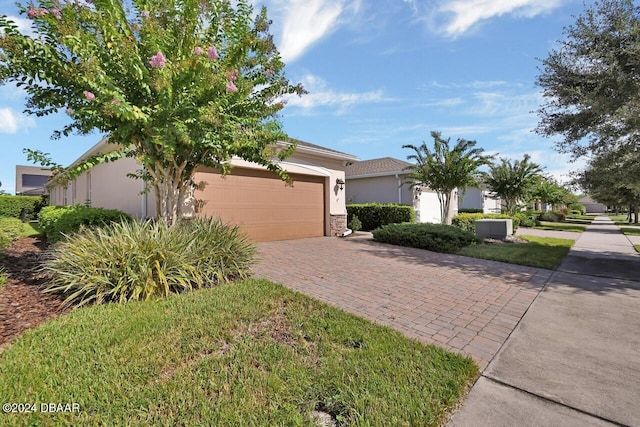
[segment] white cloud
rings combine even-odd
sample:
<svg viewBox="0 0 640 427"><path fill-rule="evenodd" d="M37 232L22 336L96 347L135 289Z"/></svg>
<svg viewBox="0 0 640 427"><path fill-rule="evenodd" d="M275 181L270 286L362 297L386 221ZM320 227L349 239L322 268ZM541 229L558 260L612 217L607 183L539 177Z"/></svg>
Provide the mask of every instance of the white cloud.
<svg viewBox="0 0 640 427"><path fill-rule="evenodd" d="M471 30L480 23L496 17L507 15L516 17L531 18L543 13L548 12L558 7L568 0L436 0L421 2L414 0L404 0L404 3L408 4L417 20L425 22L434 30L447 36L455 38Z"/></svg>
<svg viewBox="0 0 640 427"><path fill-rule="evenodd" d="M30 20L14 16L9 15L7 18L12 21L18 26L18 30L23 34L31 36L34 34L31 25L32 24Z"/></svg>
<svg viewBox="0 0 640 427"><path fill-rule="evenodd" d="M280 28L280 37L279 50L285 63L290 62L301 56L311 45L335 30L339 23L339 17L346 9L344 0L274 0L272 9L275 13L276 17L274 21Z"/></svg>
<svg viewBox="0 0 640 427"><path fill-rule="evenodd" d="M19 114L14 113L10 108L0 108L0 133L6 133L13 134L18 132L19 130L35 126L35 123L33 119Z"/></svg>
<svg viewBox="0 0 640 427"><path fill-rule="evenodd" d="M376 103L392 101L392 99L385 97L383 91L379 90L364 92L338 92L328 87L327 83L322 79L309 73L302 80L302 84L309 93L301 97L295 96L290 96L286 98L288 107L299 107L306 110L310 110L319 107L338 107L337 113L344 113L349 107L359 104Z"/></svg>

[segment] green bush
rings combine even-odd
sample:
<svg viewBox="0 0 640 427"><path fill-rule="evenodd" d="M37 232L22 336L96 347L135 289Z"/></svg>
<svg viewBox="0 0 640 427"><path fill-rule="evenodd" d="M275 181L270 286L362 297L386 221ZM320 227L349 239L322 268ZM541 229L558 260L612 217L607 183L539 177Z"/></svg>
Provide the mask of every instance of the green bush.
<svg viewBox="0 0 640 427"><path fill-rule="evenodd" d="M354 232L356 232L362 229L362 224L358 217L355 214L351 219L350 223L348 224L348 228L352 230Z"/></svg>
<svg viewBox="0 0 640 427"><path fill-rule="evenodd" d="M25 229L24 230L25 224L17 218L4 217L0 219L0 249L8 245L12 242L17 239L24 233Z"/></svg>
<svg viewBox="0 0 640 427"><path fill-rule="evenodd" d="M439 224L419 223L405 223L401 224L391 224L373 231L373 236L375 241L403 246L413 247L437 252L452 253L456 253L461 249L472 244L481 242L482 240L473 234L457 227Z"/></svg>
<svg viewBox="0 0 640 427"><path fill-rule="evenodd" d="M545 212L543 213L538 217L539 221L558 222L564 222L566 219L566 214L563 212L555 211L551 211L549 212Z"/></svg>
<svg viewBox="0 0 640 427"><path fill-rule="evenodd" d="M472 213L462 213L453 217L452 224L453 225L471 233L475 234L476 231L475 226L475 221L479 219L512 219L513 232L515 233L520 223L520 218L517 216L512 216L504 214L494 214Z"/></svg>
<svg viewBox="0 0 640 427"><path fill-rule="evenodd" d="M568 205L568 208L573 212L571 213L576 212L575 214L580 215L584 215L585 211L586 213L586 208L583 204L575 202Z"/></svg>
<svg viewBox="0 0 640 427"><path fill-rule="evenodd" d="M412 206L397 204L365 203L367 204L353 204L347 205L348 223L350 223L353 217L357 216L361 222L363 230L372 230L388 224L408 222L415 222L415 212Z"/></svg>
<svg viewBox="0 0 640 427"><path fill-rule="evenodd" d="M37 215L41 208L47 204L45 198L40 196L22 196L0 195L0 216L4 216L16 218L20 218L22 210L25 209L32 214Z"/></svg>
<svg viewBox="0 0 640 427"><path fill-rule="evenodd" d="M514 217L518 219L519 225L519 226L524 227L533 227L537 225L537 215L528 215L530 214L523 212L521 212L514 215Z"/></svg>
<svg viewBox="0 0 640 427"><path fill-rule="evenodd" d="M64 235L68 235L79 230L81 226L103 226L113 222L132 221L131 216L121 211L113 209L93 208L80 205L72 206L49 206L42 209L39 215L39 224L43 232L50 242L56 242L62 239Z"/></svg>
<svg viewBox="0 0 640 427"><path fill-rule="evenodd" d="M482 209L468 208L460 208L462 209L458 209L458 213L484 213L484 210Z"/></svg>
<svg viewBox="0 0 640 427"><path fill-rule="evenodd" d="M46 292L60 293L66 296L66 303L77 307L88 304L100 304L110 302L122 303L135 300L148 300L195 289L212 286L248 276L250 265L255 261L255 250L236 226L225 225L218 219L197 219L170 227L164 221L140 223L136 221L117 223L101 228L91 229L84 227L78 232L52 248L49 260L45 262L43 270L51 276Z"/></svg>

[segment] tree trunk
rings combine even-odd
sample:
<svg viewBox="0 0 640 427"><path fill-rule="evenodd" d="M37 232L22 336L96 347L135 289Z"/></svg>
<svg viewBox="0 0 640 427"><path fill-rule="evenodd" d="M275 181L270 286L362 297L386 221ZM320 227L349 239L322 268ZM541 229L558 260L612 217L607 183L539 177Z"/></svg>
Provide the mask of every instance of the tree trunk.
<svg viewBox="0 0 640 427"><path fill-rule="evenodd" d="M156 191L156 216L170 225L174 225L182 218L183 212L182 205L184 202L191 176L184 176L185 169L183 165L171 165L168 167L163 167L159 164L155 164L153 169L149 168L149 172L153 179L153 184Z"/></svg>

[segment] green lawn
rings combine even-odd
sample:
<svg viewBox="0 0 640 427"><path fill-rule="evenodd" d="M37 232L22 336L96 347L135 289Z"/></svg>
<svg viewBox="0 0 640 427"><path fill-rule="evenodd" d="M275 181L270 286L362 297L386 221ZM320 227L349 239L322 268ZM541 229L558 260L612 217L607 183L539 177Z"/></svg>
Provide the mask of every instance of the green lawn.
<svg viewBox="0 0 640 427"><path fill-rule="evenodd" d="M592 223L595 217L592 215L568 215L566 218L566 222L574 223L579 224L587 224Z"/></svg>
<svg viewBox="0 0 640 427"><path fill-rule="evenodd" d="M635 250L640 253L640 244L638 245L634 245Z"/></svg>
<svg viewBox="0 0 640 427"><path fill-rule="evenodd" d="M42 233L37 221L30 221L32 222L25 223L24 226L25 230L23 234L24 237L31 237L40 236Z"/></svg>
<svg viewBox="0 0 640 427"><path fill-rule="evenodd" d="M635 236L640 236L640 227L620 227L620 231L626 235Z"/></svg>
<svg viewBox="0 0 640 427"><path fill-rule="evenodd" d="M574 224L563 222L540 222L540 225L532 227L536 229L551 230L560 231L577 232L579 233L584 231L586 229L586 225Z"/></svg>
<svg viewBox="0 0 640 427"><path fill-rule="evenodd" d="M0 392L3 402L31 402L78 403L80 411L76 413L1 414L3 425L261 425L312 426L311 413L316 408L333 414L341 425L438 425L443 422L447 410L454 407L479 370L472 360L434 346L426 346L406 338L389 328L379 326L267 281L248 280L238 283L176 296L155 302L106 305L80 309L25 333L0 354Z"/></svg>
<svg viewBox="0 0 640 427"><path fill-rule="evenodd" d="M459 253L461 255L478 258L500 261L504 262L548 269L554 269L558 267L563 259L569 251L574 241L569 239L551 238L521 235L520 237L528 241L529 243L482 244L469 246L462 249Z"/></svg>

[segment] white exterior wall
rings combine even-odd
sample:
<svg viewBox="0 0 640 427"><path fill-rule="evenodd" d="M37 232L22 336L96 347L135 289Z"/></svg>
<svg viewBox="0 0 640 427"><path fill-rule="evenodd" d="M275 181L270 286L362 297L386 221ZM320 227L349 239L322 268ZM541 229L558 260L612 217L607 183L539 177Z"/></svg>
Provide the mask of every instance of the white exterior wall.
<svg viewBox="0 0 640 427"><path fill-rule="evenodd" d="M98 207L110 209L118 209L130 214L136 218L146 218L155 216L155 196L153 192L146 194L140 194L142 190L142 181L127 176L127 174L135 172L141 168L134 158L123 158L114 162L97 165L64 186L55 184L50 187L51 197L51 204L59 206L90 203L91 207ZM146 202L146 216L144 210Z"/></svg>
<svg viewBox="0 0 640 427"><path fill-rule="evenodd" d="M459 209L482 209L484 214L495 213L501 213L501 199L491 197L490 191L482 190L479 188L467 188L458 205Z"/></svg>
<svg viewBox="0 0 640 427"><path fill-rule="evenodd" d="M414 200L414 208L416 212L416 221L426 223L441 223L442 219L440 211L440 204L437 193L425 187L422 187L419 197ZM450 211L452 219L458 212L458 195L457 190L455 190L450 205Z"/></svg>
<svg viewBox="0 0 640 427"><path fill-rule="evenodd" d="M365 203L369 202L386 203L400 203L409 205L413 204L413 191L408 184L402 184L406 177L400 174L397 178L395 175L359 178L349 178L346 187L346 193L347 203Z"/></svg>

